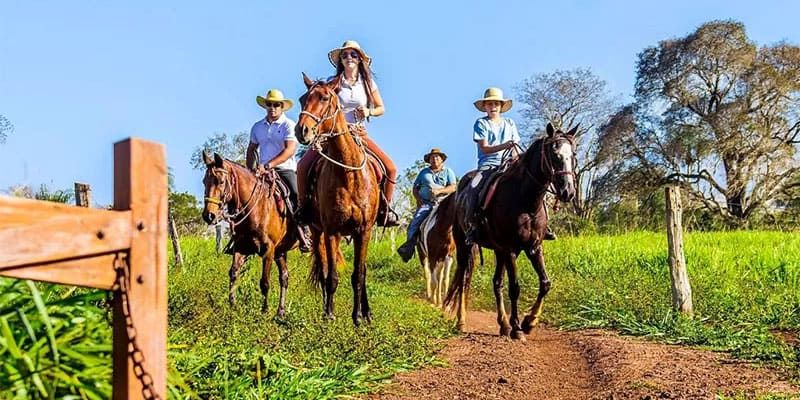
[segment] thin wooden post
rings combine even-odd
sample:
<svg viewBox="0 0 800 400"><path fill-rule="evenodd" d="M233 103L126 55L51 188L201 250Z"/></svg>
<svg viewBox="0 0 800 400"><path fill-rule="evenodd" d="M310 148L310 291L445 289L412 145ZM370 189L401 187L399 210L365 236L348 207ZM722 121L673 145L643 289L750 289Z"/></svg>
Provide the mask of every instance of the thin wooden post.
<svg viewBox="0 0 800 400"><path fill-rule="evenodd" d="M119 210L131 210L132 223L135 227L132 233L128 261L130 272L129 299L132 325L135 330L128 329L120 296L114 297L113 334L113 399L137 399L143 397L142 385L134 370L134 363L129 354L131 331L135 333L138 346L143 356L143 368L152 377L154 390L162 399L166 399L167 289L167 171L164 148L158 144L137 139L128 139L114 144L114 209Z"/></svg>
<svg viewBox="0 0 800 400"><path fill-rule="evenodd" d="M223 227L222 223L216 223L215 228L216 251L218 253L222 252L222 239Z"/></svg>
<svg viewBox="0 0 800 400"><path fill-rule="evenodd" d="M74 185L75 197L76 205L80 207L91 207L91 190L90 185L85 183L75 182Z"/></svg>
<svg viewBox="0 0 800 400"><path fill-rule="evenodd" d="M175 261L177 266L183 266L183 261L182 252L180 246L179 238L176 227L172 211L170 208L168 211L168 223L169 235L172 243Z"/></svg>
<svg viewBox="0 0 800 400"><path fill-rule="evenodd" d="M680 189L676 186L668 186L665 188L666 206L666 221L668 244L668 260L671 274L672 294L672 303L675 310L690 316L693 314L693 308L691 288L686 267L682 234L682 209L680 193Z"/></svg>

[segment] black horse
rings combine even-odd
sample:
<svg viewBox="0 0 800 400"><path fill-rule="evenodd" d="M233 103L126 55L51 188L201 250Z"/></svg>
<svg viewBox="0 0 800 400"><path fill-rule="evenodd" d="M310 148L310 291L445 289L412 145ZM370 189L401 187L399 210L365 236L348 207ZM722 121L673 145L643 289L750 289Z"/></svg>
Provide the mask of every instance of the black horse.
<svg viewBox="0 0 800 400"><path fill-rule="evenodd" d="M477 246L495 250L496 266L493 282L501 336L509 335L514 339L525 339L523 333L529 333L540 315L544 298L551 285L545 270L542 242L548 225L544 199L549 187L554 186L556 198L564 202L571 202L576 192L574 172L575 160L575 134L577 126L565 134L548 123L546 130L547 135L535 141L521 156L513 161L500 175L488 201L477 198L483 182L488 180L490 171L471 171L461 179L456 196L459 205L453 230L457 256L457 268L453 282L448 291L445 304L451 307L457 302L458 328L463 330L465 326L467 300ZM520 286L517 278L516 257L523 251L532 263L539 277L539 290L537 298L530 311L520 325L517 306L520 290ZM482 219L478 227L476 241L470 245L466 244L465 233L472 218L470 208L460 205L483 203ZM509 294L511 302L511 317L509 321L502 301L503 273L507 271L509 279Z"/></svg>

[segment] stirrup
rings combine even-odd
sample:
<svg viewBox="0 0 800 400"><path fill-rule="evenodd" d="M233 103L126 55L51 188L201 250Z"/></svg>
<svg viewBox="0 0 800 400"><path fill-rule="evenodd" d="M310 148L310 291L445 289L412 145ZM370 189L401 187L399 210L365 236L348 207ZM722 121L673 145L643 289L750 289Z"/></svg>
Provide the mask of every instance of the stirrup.
<svg viewBox="0 0 800 400"><path fill-rule="evenodd" d="M399 226L399 217L395 211L388 207L388 205L384 205L379 209L376 222L378 226L389 227L394 227Z"/></svg>

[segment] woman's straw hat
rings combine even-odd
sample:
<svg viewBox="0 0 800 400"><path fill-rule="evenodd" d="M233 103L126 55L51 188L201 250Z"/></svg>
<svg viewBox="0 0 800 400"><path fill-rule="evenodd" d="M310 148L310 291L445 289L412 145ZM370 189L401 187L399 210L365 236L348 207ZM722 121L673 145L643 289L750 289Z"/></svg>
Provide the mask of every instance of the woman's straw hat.
<svg viewBox="0 0 800 400"><path fill-rule="evenodd" d="M361 48L358 42L352 40L348 40L343 43L341 47L331 50L328 54L329 60L334 67L338 67L341 52L346 49L351 49L357 51L360 55L361 58L367 67L371 64L371 59Z"/></svg>

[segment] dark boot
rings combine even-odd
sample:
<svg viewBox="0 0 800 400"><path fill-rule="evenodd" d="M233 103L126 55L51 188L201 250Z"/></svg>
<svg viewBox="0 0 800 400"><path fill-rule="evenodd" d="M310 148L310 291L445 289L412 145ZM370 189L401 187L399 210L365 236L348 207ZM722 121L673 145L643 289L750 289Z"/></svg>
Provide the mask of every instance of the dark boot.
<svg viewBox="0 0 800 400"><path fill-rule="evenodd" d="M543 238L545 240L556 240L557 238L555 234L555 233L552 232L548 226L547 228Z"/></svg>
<svg viewBox="0 0 800 400"><path fill-rule="evenodd" d="M410 238L399 247L398 246L397 252L400 256L403 261L407 263L413 257L417 240L417 235L415 235L411 238Z"/></svg>
<svg viewBox="0 0 800 400"><path fill-rule="evenodd" d="M377 225L385 227L394 227L399 226L399 217L395 211L391 209L391 208L388 204L382 203L379 207L377 218Z"/></svg>
<svg viewBox="0 0 800 400"><path fill-rule="evenodd" d="M465 233L465 244L468 246L472 246L477 240L477 230L478 230L475 223L470 223L470 225L467 229Z"/></svg>
<svg viewBox="0 0 800 400"><path fill-rule="evenodd" d="M312 207L309 200L300 204L294 214L294 218L298 225L302 226L306 226L310 224L312 219L311 212Z"/></svg>
<svg viewBox="0 0 800 400"><path fill-rule="evenodd" d="M310 231L307 225L298 225L297 228L298 241L298 245L299 251L303 253L307 253L311 252L312 245L310 237Z"/></svg>

